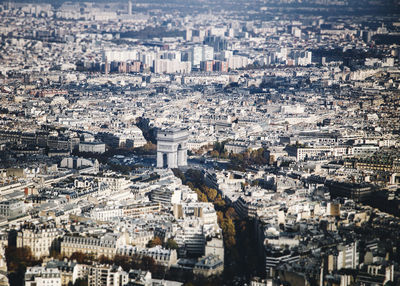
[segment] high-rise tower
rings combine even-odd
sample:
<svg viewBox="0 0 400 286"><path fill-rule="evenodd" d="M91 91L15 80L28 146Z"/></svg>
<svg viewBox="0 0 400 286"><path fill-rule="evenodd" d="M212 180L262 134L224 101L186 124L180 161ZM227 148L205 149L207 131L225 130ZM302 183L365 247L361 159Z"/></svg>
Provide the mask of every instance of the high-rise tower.
<svg viewBox="0 0 400 286"><path fill-rule="evenodd" d="M128 15L132 15L132 2L133 1L129 0L128 5Z"/></svg>

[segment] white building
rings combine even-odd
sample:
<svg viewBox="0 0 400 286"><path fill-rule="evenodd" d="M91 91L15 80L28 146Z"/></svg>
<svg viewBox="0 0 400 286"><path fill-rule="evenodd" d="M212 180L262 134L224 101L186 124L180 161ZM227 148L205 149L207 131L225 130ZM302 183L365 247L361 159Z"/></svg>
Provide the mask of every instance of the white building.
<svg viewBox="0 0 400 286"><path fill-rule="evenodd" d="M214 48L210 46L203 46L202 53L202 61L210 61L214 60Z"/></svg>
<svg viewBox="0 0 400 286"><path fill-rule="evenodd" d="M182 62L178 60L174 59L170 60L171 59L158 59L154 60L154 73L165 73L169 74L176 73L189 73L191 72L191 68L192 66L190 62Z"/></svg>
<svg viewBox="0 0 400 286"><path fill-rule="evenodd" d="M146 257L150 257L154 259L156 263L164 266L169 267L172 265L176 264L177 260L177 254L176 250L169 249L165 249L158 245L152 248L144 248L128 245L118 248L117 253L118 254L127 256L131 256L135 255L139 258Z"/></svg>
<svg viewBox="0 0 400 286"><path fill-rule="evenodd" d="M8 200L0 202L0 215L7 217L16 217L24 214L25 212L25 208L24 203L23 201L13 200Z"/></svg>
<svg viewBox="0 0 400 286"><path fill-rule="evenodd" d="M116 217L122 217L123 213L123 209L121 207L117 206L106 206L104 207L97 207L92 209L90 213L90 217L93 219L101 221L107 221L111 220Z"/></svg>
<svg viewBox="0 0 400 286"><path fill-rule="evenodd" d="M348 269L357 269L359 265L359 258L358 245L357 241L347 245L339 245L338 248L339 254L338 252L337 261L337 269L339 270L343 268Z"/></svg>
<svg viewBox="0 0 400 286"><path fill-rule="evenodd" d="M39 266L36 266L32 267L28 267L25 274L25 286L61 286L61 280L60 271L56 268L47 268Z"/></svg>
<svg viewBox="0 0 400 286"><path fill-rule="evenodd" d="M104 143L98 142L81 142L83 143L79 143L79 152L83 152L98 153L103 153L106 151L106 147Z"/></svg>
<svg viewBox="0 0 400 286"><path fill-rule="evenodd" d="M21 227L17 234L17 247L27 247L31 249L32 253L36 258L40 258L44 256L49 256L52 248L56 242L56 240L60 237L60 233L58 229L54 225L50 225L46 226L45 225L37 226L28 224Z"/></svg>
<svg viewBox="0 0 400 286"><path fill-rule="evenodd" d="M198 66L202 60L203 54L203 48L200 46L195 46L193 47L192 47L189 53L192 66Z"/></svg>
<svg viewBox="0 0 400 286"><path fill-rule="evenodd" d="M159 203L163 206L170 206L174 204L179 204L181 200L182 195L182 191L179 189L160 188L153 190L150 195L151 202L155 202Z"/></svg>
<svg viewBox="0 0 400 286"><path fill-rule="evenodd" d="M105 286L124 285L128 283L128 273L124 271L121 267L105 265L93 265L88 267L88 286Z"/></svg>

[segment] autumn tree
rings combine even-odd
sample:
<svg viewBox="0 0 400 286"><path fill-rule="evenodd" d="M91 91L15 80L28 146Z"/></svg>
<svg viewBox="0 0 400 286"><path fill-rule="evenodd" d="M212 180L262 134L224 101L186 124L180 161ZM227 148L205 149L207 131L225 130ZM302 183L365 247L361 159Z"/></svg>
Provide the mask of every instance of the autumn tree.
<svg viewBox="0 0 400 286"><path fill-rule="evenodd" d="M214 150L210 152L210 156L216 158L220 157L219 156L219 152L215 150Z"/></svg>
<svg viewBox="0 0 400 286"><path fill-rule="evenodd" d="M187 185L191 190L194 190L195 188L192 182L188 182Z"/></svg>
<svg viewBox="0 0 400 286"><path fill-rule="evenodd" d="M200 189L196 188L194 188L194 190L196 193L198 197L198 200L201 202L208 202L207 196L202 192L201 191Z"/></svg>
<svg viewBox="0 0 400 286"><path fill-rule="evenodd" d="M214 202L214 206L218 209L223 209L225 207L226 203L222 198L220 194L218 194Z"/></svg>
<svg viewBox="0 0 400 286"><path fill-rule="evenodd" d="M150 152L154 151L153 152L157 150L157 145L152 143L152 142L149 141L142 147L144 151Z"/></svg>
<svg viewBox="0 0 400 286"><path fill-rule="evenodd" d="M235 226L232 220L228 218L227 218L222 221L221 226L223 234L225 244L227 248L231 248L236 244L235 237L236 232L235 230Z"/></svg>
<svg viewBox="0 0 400 286"><path fill-rule="evenodd" d="M224 214L220 211L217 211L217 221L220 226L224 218Z"/></svg>
<svg viewBox="0 0 400 286"><path fill-rule="evenodd" d="M207 196L210 201L215 201L215 200L217 196L217 191L215 189L206 187L205 190Z"/></svg>
<svg viewBox="0 0 400 286"><path fill-rule="evenodd" d="M238 219L238 216L234 208L230 207L229 207L225 213L225 216L229 219L234 220Z"/></svg>
<svg viewBox="0 0 400 286"><path fill-rule="evenodd" d="M149 241L147 246L150 248L154 247L158 245L162 245L162 239L161 241L160 237L156 236L154 238Z"/></svg>

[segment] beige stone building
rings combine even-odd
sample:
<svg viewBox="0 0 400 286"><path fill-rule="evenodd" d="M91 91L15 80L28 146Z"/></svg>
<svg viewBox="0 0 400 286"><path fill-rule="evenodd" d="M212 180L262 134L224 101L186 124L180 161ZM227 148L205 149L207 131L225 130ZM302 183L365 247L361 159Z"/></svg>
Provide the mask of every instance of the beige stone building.
<svg viewBox="0 0 400 286"><path fill-rule="evenodd" d="M54 224L42 225L26 224L21 227L17 234L17 247L29 247L31 250L33 255L37 258L45 257L50 256L51 249L57 246L58 240L62 234L60 230L56 228Z"/></svg>
<svg viewBox="0 0 400 286"><path fill-rule="evenodd" d="M91 254L95 256L95 257L99 257L103 255L111 258L115 256L117 248L121 246L125 245L129 243L129 237L127 233L113 234L109 233L101 237L93 237L71 236L65 236L61 244L61 254L68 257L72 255L75 252L80 252L86 254Z"/></svg>

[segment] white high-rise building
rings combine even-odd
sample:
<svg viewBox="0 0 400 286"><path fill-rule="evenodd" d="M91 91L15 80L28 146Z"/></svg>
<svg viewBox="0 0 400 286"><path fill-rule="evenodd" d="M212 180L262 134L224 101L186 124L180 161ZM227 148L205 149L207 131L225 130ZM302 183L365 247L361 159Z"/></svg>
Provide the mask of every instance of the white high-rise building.
<svg viewBox="0 0 400 286"><path fill-rule="evenodd" d="M203 50L201 46L195 46L194 48L193 46L190 52L190 59L193 67L199 65L202 60L203 54Z"/></svg>
<svg viewBox="0 0 400 286"><path fill-rule="evenodd" d="M128 15L132 15L132 2L133 1L129 0L128 5Z"/></svg>
<svg viewBox="0 0 400 286"><path fill-rule="evenodd" d="M154 63L154 61L156 58L156 53L152 52L144 52L140 54L140 59L143 64L144 65L148 67L153 67Z"/></svg>
<svg viewBox="0 0 400 286"><path fill-rule="evenodd" d="M188 29L187 27L185 35L185 40L187 41L191 41L192 39L192 31L189 27Z"/></svg>
<svg viewBox="0 0 400 286"><path fill-rule="evenodd" d="M138 60L139 58L138 51L134 50L106 50L102 52L102 55L103 61L107 60L109 62L116 61L120 62L132 60Z"/></svg>
<svg viewBox="0 0 400 286"><path fill-rule="evenodd" d="M161 59L158 59L154 60L154 73L190 73L191 71L191 63L189 62L183 62L176 60Z"/></svg>
<svg viewBox="0 0 400 286"><path fill-rule="evenodd" d="M347 245L339 245L338 247L337 268L339 270L343 268L350 269L354 269L358 268L359 264L359 256L358 245L357 241Z"/></svg>
<svg viewBox="0 0 400 286"><path fill-rule="evenodd" d="M191 62L193 67L194 66L199 66L201 61L210 61L214 60L214 48L210 46L193 46L189 52L189 59Z"/></svg>
<svg viewBox="0 0 400 286"><path fill-rule="evenodd" d="M205 46L203 47L202 56L202 61L210 61L214 60L214 48L210 46Z"/></svg>

